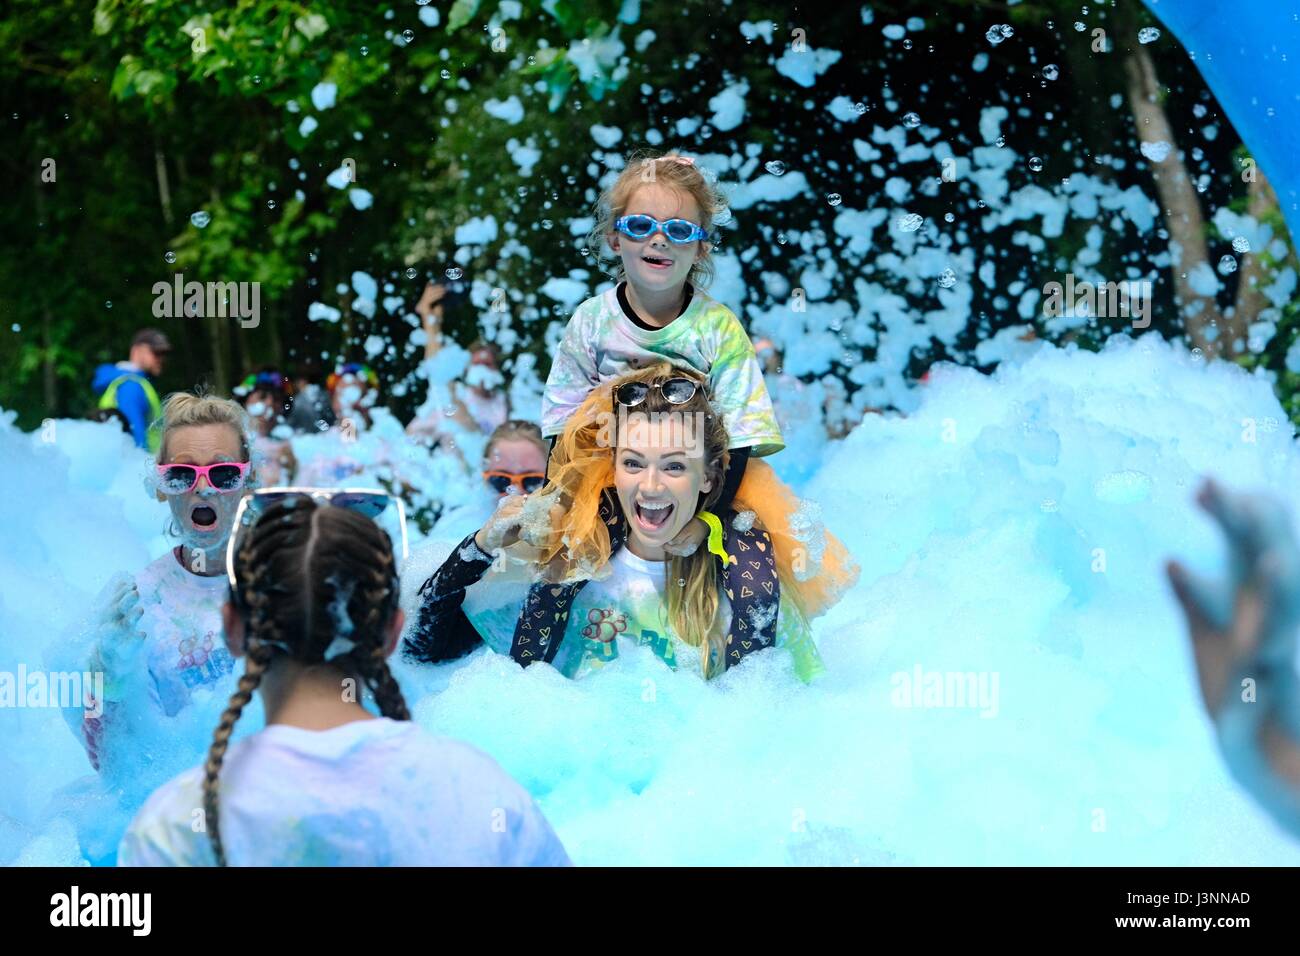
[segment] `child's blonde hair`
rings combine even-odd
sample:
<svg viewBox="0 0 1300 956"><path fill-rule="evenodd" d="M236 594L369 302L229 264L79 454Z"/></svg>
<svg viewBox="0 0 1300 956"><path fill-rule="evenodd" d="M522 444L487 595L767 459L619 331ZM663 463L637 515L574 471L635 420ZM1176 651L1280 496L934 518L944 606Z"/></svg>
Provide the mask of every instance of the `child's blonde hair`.
<svg viewBox="0 0 1300 956"><path fill-rule="evenodd" d="M587 246L603 270L610 261L616 265L618 280L624 279L621 260L612 255L606 244L608 234L614 231L614 222L625 214L634 192L642 185L655 183L692 196L700 210L700 226L712 237L714 223L728 210L725 198L713 180L706 176L691 158L674 153L655 155L647 150L638 150L628 156L625 167L612 184L602 192L595 209L595 224L587 239ZM714 276L714 266L711 256L711 240L701 240L701 254L693 265L688 278L697 288L706 288Z"/></svg>
<svg viewBox="0 0 1300 956"><path fill-rule="evenodd" d="M194 393L180 392L169 395L163 405L161 421L161 439L157 460L159 464L166 463L167 441L171 432L178 428L213 424L226 425L233 429L239 438L242 461L249 461L251 448L250 421L244 408L235 401L210 395L201 388Z"/></svg>

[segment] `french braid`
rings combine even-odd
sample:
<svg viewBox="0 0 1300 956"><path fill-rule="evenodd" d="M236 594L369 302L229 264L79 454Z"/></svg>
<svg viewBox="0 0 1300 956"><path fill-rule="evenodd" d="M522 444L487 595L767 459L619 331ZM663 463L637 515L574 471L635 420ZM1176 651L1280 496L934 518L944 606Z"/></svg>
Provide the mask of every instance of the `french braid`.
<svg viewBox="0 0 1300 956"><path fill-rule="evenodd" d="M248 649L246 669L216 729L204 769L203 796L207 830L218 866L228 865L219 831L219 777L234 726L278 654L308 665L320 665L335 637L346 635L355 645L345 654L331 658L329 664L360 676L371 692L383 716L398 720L411 719L403 695L387 664L384 649L386 631L399 602L399 579L391 546L384 532L368 518L342 508L320 507L308 499L295 499L271 506L247 535L236 556L234 603L245 623Z"/></svg>

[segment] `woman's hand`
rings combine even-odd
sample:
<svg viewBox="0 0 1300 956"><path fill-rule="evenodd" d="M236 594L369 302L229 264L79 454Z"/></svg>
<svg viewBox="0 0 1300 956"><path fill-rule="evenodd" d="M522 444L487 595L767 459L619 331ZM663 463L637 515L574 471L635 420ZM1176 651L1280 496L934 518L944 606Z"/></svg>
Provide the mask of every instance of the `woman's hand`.
<svg viewBox="0 0 1300 956"><path fill-rule="evenodd" d="M91 669L104 672L106 682L114 682L123 675L143 646L145 639L140 623L143 613L138 589L133 578L123 572L110 582L107 601L100 615L97 628L99 636L91 661Z"/></svg>
<svg viewBox="0 0 1300 956"><path fill-rule="evenodd" d="M686 557L695 553L701 544L707 540L709 529L703 520L695 516L675 537L664 545L664 549L667 553L681 557Z"/></svg>
<svg viewBox="0 0 1300 956"><path fill-rule="evenodd" d="M496 511L484 526L475 535L475 544L485 553L495 556L499 550L515 543L520 539L520 528L527 496L523 495L506 495L499 503Z"/></svg>

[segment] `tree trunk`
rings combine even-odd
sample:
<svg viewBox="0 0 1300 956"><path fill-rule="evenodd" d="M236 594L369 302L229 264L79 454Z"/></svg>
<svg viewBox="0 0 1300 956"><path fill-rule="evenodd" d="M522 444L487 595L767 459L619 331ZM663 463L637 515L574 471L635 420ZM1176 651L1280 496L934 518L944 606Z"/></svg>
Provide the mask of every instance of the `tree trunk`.
<svg viewBox="0 0 1300 956"><path fill-rule="evenodd" d="M238 319L228 319L231 339L232 339L232 381L239 381L251 371L247 339L247 335L251 330L245 330Z"/></svg>
<svg viewBox="0 0 1300 956"><path fill-rule="evenodd" d="M43 291L43 283L32 283L40 299L42 336L42 367L43 397L48 416L58 415L57 401L56 376L54 363L53 318L47 297ZM45 223L47 214L42 184L39 171L34 181L35 187L35 204L38 221Z"/></svg>
<svg viewBox="0 0 1300 956"><path fill-rule="evenodd" d="M156 146L155 151L155 170L160 202L165 225L170 230L173 224L173 213L168 178L166 168L165 156L161 149Z"/></svg>
<svg viewBox="0 0 1300 956"><path fill-rule="evenodd" d="M1238 315L1226 324L1213 296L1203 296L1193 289L1189 276L1201 266L1210 266L1205 233L1205 221L1194 185L1177 146L1170 123L1159 101L1160 88L1152 59L1144 47L1139 45L1129 49L1125 62L1128 95L1140 143L1166 143L1170 147L1167 156L1160 162L1153 162L1153 176L1170 239L1175 300L1181 312L1188 340L1207 357L1231 357L1245 340L1245 330Z"/></svg>
<svg viewBox="0 0 1300 956"><path fill-rule="evenodd" d="M262 327L265 327L268 338L270 353L270 360L282 373L286 372L282 340L278 324L278 313L271 309L271 313L263 318Z"/></svg>
<svg viewBox="0 0 1300 956"><path fill-rule="evenodd" d="M215 315L205 316L213 363L211 385L214 391L223 396L229 394L229 385L224 358L223 325L228 320Z"/></svg>
<svg viewBox="0 0 1300 956"><path fill-rule="evenodd" d="M1233 320L1245 328L1258 319L1261 312L1269 306L1260 286L1269 277L1261 257L1265 249L1252 249L1240 257L1239 281L1235 303ZM1278 200L1263 171L1256 167L1248 187L1248 214L1258 222L1264 222L1271 212L1279 211Z"/></svg>

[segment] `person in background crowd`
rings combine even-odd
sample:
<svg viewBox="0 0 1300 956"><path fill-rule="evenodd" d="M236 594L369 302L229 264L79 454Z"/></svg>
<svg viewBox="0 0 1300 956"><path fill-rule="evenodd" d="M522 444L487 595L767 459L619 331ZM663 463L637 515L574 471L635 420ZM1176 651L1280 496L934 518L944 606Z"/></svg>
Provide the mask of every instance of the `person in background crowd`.
<svg viewBox="0 0 1300 956"><path fill-rule="evenodd" d="M359 362L349 362L340 366L327 378L326 385L334 417L338 424L351 423L354 430L363 430L371 425L370 411L377 403L379 396L379 382L377 374L370 366Z"/></svg>
<svg viewBox="0 0 1300 956"><path fill-rule="evenodd" d="M272 368L266 368L249 376L233 391L242 401L251 421L254 432L254 454L262 486L275 486L292 484L297 464L284 422L293 405L292 384L282 373Z"/></svg>
<svg viewBox="0 0 1300 956"><path fill-rule="evenodd" d="M457 541L485 524L501 499L509 495L528 495L539 489L545 482L545 468L549 447L536 423L519 420L510 420L497 427L489 437L481 467L482 484L475 495L467 502L444 513L433 527L430 536L435 539Z"/></svg>
<svg viewBox="0 0 1300 956"><path fill-rule="evenodd" d="M295 432L312 434L326 430L335 422L329 395L320 383L321 377L318 363L309 360L302 363L292 382L293 405L286 417L286 422Z"/></svg>
<svg viewBox="0 0 1300 956"><path fill-rule="evenodd" d="M152 328L138 330L133 338L128 359L122 362L101 364L94 373L92 387L98 398L98 410L116 409L122 413L129 424L132 436L137 446L156 454L160 445L159 421L162 413L162 405L153 383L162 373L172 346L163 332Z"/></svg>
<svg viewBox="0 0 1300 956"><path fill-rule="evenodd" d="M491 343L477 341L470 348L470 361L462 380L450 384L450 408L435 408L407 425L407 434L459 450L456 440L457 433L487 436L509 418L509 402L504 390L504 380L499 368L499 353ZM415 309L425 323L425 361L432 361L443 348L443 304L446 294L445 287L430 282Z"/></svg>

